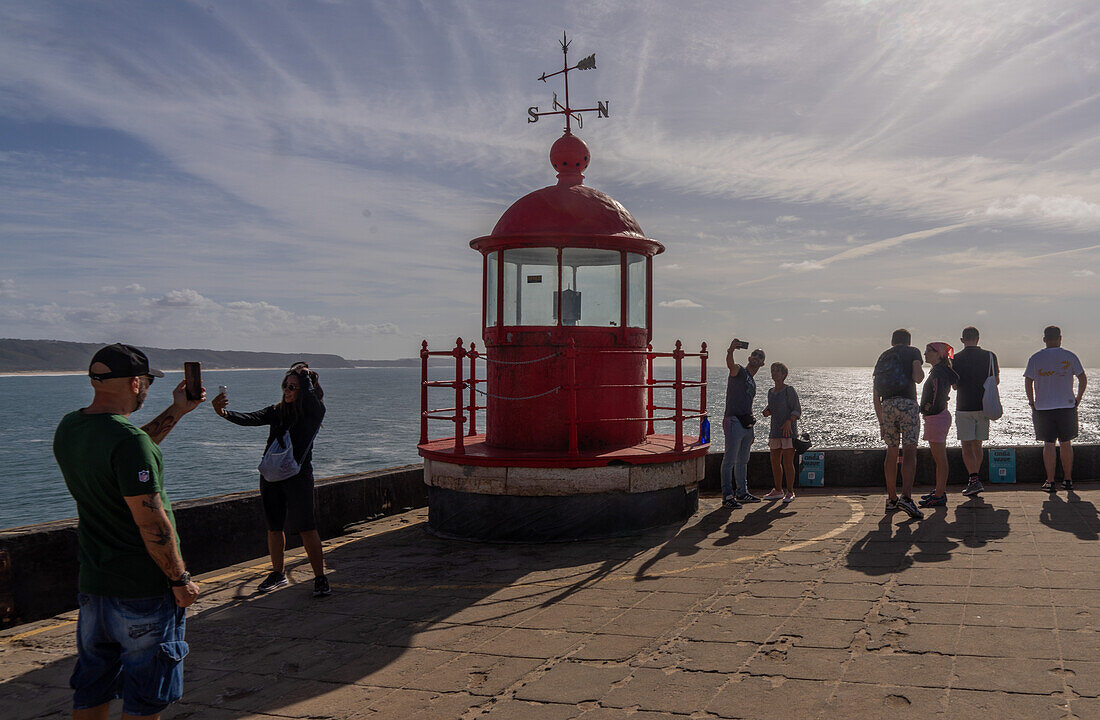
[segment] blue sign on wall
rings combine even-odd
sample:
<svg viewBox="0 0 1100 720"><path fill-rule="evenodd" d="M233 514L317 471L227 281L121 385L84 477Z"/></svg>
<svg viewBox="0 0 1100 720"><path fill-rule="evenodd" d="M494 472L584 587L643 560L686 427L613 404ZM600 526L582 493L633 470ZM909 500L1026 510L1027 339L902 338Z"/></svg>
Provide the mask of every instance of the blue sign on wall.
<svg viewBox="0 0 1100 720"><path fill-rule="evenodd" d="M1016 483L1016 465L1015 448L990 448L989 453L989 478L991 483Z"/></svg>
<svg viewBox="0 0 1100 720"><path fill-rule="evenodd" d="M802 468L799 477L799 485L803 487L822 487L824 484L824 464L825 456L824 452L807 452L802 454Z"/></svg>

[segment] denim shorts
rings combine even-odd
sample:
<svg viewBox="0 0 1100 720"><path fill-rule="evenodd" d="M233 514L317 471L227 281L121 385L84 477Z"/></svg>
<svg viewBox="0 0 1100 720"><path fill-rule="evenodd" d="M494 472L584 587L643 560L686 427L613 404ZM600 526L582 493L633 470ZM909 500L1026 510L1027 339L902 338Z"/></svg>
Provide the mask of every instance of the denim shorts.
<svg viewBox="0 0 1100 720"><path fill-rule="evenodd" d="M77 663L69 682L74 692L74 709L90 709L121 697L125 713L138 716L156 714L181 697L183 682L183 659L189 651L185 640L185 609L178 607L172 594L146 598L116 598L82 593L78 595L79 611L77 630Z"/></svg>

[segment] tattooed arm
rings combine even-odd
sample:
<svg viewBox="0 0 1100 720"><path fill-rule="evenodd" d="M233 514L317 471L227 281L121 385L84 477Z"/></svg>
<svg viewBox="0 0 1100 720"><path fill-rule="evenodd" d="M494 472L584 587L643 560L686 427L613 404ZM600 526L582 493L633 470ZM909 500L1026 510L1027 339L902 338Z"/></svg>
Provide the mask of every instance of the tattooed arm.
<svg viewBox="0 0 1100 720"><path fill-rule="evenodd" d="M159 494L154 493L149 495L126 496L125 499L140 533L148 554L170 580L177 580L186 572L186 567L178 549L176 535L164 509ZM199 594L198 585L192 582L186 586L172 588L179 606L186 607L192 603Z"/></svg>
<svg viewBox="0 0 1100 720"><path fill-rule="evenodd" d="M182 381L173 391L173 404L159 415L141 428L155 443L160 444L183 415L194 409L206 399L206 393L204 388L199 400L188 400L186 393L186 381Z"/></svg>

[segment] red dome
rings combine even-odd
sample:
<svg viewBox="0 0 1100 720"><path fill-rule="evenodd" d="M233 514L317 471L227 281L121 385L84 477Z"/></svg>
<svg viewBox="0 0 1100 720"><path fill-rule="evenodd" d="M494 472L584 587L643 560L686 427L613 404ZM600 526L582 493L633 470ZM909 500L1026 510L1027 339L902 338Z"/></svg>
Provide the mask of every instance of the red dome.
<svg viewBox="0 0 1100 720"><path fill-rule="evenodd" d="M644 239L644 233L625 207L603 192L578 184L549 186L533 192L517 200L502 216L493 229L493 236L555 235L580 235L619 236Z"/></svg>
<svg viewBox="0 0 1100 720"><path fill-rule="evenodd" d="M483 252L489 252L500 248L549 245L554 246L599 247L642 253L651 256L663 252L664 247L656 241L646 238L641 228L624 206L605 193L583 185L583 171L589 163L589 151L584 142L567 132L555 142L550 152L551 163L558 172L559 184L534 191L516 201L500 218L491 234L471 241L471 246Z"/></svg>

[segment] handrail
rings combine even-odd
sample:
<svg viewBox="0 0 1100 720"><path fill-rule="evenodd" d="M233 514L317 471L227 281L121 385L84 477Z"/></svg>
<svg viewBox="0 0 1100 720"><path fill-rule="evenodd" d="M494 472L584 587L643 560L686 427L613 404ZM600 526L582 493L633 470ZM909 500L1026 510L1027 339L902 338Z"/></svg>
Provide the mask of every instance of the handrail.
<svg viewBox="0 0 1100 720"><path fill-rule="evenodd" d="M646 437L655 434L654 422L675 422L675 453L684 450L684 421L707 417L707 344L702 342L698 353L687 353L678 339L672 352L657 352L649 345L643 350L578 348L574 339L561 351L528 361L495 361L477 350L474 342L466 351L461 338L457 338L454 348L444 351L429 351L427 340L421 342L421 383L420 444L428 443L428 420L442 420L455 423L454 454L465 454L464 437L477 435L476 412L488 408L477 404L477 393L503 401L527 401L563 390L568 391L569 427L569 454L578 455L578 425L606 422L646 422ZM546 361L562 355L568 364L567 384L536 395L513 397L495 396L477 388L478 384L488 383L487 378L477 378L477 360L507 364L529 364ZM580 355L645 355L647 369L645 383L578 385L576 363ZM577 392L610 389L646 389L646 415L642 417L583 419L578 416ZM455 358L455 380L428 380L428 358L447 356ZM454 407L428 410L428 388L451 388L455 393ZM655 380L653 362L657 358L671 358L675 360L675 377L671 380ZM700 376L698 381L683 379L683 358L700 358ZM654 389L672 389L676 403L672 406L655 405ZM684 406L683 390L699 389L700 399L698 408ZM468 375L463 378L463 361L469 358ZM463 405L463 391L468 389L468 404ZM673 415L657 416L656 411L670 411Z"/></svg>

